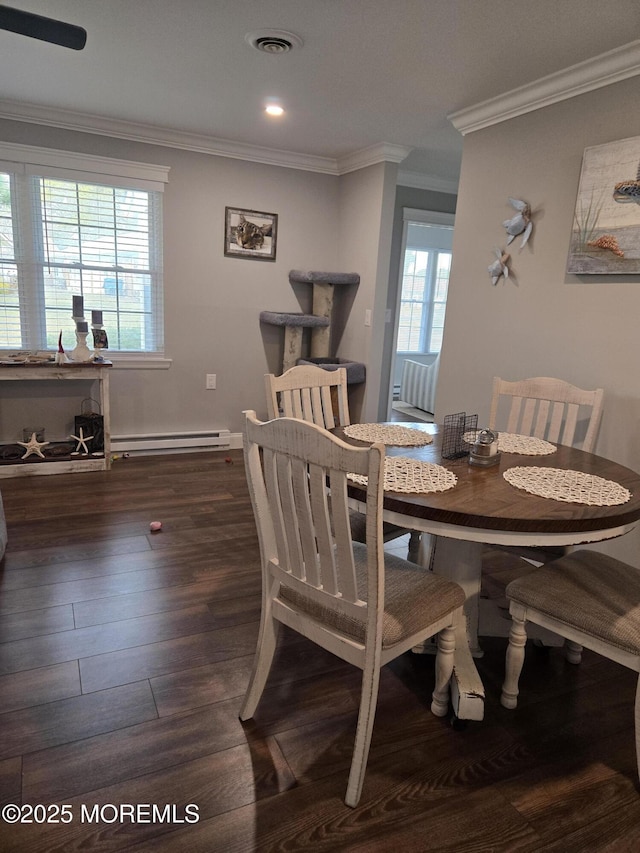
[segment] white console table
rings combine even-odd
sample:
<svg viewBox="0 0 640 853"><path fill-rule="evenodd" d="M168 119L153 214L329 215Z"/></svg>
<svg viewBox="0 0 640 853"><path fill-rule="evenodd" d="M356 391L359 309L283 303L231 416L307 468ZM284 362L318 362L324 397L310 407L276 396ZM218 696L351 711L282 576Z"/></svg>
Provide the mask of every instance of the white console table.
<svg viewBox="0 0 640 853"><path fill-rule="evenodd" d="M81 380L93 382L93 389L97 384L97 393L104 426L104 455L94 457L86 455L71 459L57 460L43 459L36 455L20 460L0 464L0 478L76 472L109 469L111 459L109 385L109 372L112 362L100 362L70 363L63 365L57 365L53 363L35 363L0 365L0 382L25 382L37 380L51 382Z"/></svg>

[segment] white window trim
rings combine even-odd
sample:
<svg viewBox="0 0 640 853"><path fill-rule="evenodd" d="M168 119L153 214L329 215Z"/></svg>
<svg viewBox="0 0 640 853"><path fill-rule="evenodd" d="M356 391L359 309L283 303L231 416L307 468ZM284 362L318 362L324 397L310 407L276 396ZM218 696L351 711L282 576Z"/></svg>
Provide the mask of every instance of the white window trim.
<svg viewBox="0 0 640 853"><path fill-rule="evenodd" d="M0 142L0 161L0 165L23 164L27 172L34 173L26 166L37 167L45 166L49 169L68 170L66 175L58 174L52 176L78 181L79 172L87 173L97 180L101 178L111 184L119 177L118 184L162 192L167 181L170 167L166 166L122 160L72 152L4 142Z"/></svg>
<svg viewBox="0 0 640 853"><path fill-rule="evenodd" d="M455 223L455 214L453 214L437 211L432 211L420 209L403 208L403 223L410 221L424 222L428 224L448 226L453 227ZM403 248L406 248L406 233L403 236Z"/></svg>
<svg viewBox="0 0 640 853"><path fill-rule="evenodd" d="M173 363L173 359L153 355L149 356L144 353L128 353L121 355L114 354L109 360L112 362L112 369L169 369Z"/></svg>

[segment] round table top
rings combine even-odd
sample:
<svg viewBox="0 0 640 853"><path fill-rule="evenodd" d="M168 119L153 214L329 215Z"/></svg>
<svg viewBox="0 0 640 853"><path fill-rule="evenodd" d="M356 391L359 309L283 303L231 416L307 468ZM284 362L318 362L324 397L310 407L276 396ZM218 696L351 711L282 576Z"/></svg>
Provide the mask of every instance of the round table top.
<svg viewBox="0 0 640 853"><path fill-rule="evenodd" d="M418 447L386 446L386 456L404 456L441 465L458 476L456 486L446 491L418 494L385 493L384 506L386 510L404 515L448 525L497 531L556 534L606 530L633 525L640 517L640 474L608 459L560 444L554 453L534 456L502 452L499 464L486 468L470 465L467 457L445 460L441 456L441 435L437 425L426 423L394 424L426 431L433 435L433 443ZM503 476L504 471L515 466L532 466L575 470L615 482L629 490L631 494L629 501L615 506L596 506L567 502L534 495L510 485ZM343 428L337 428L334 433L350 444L364 444L345 436ZM349 488L353 496L357 496L359 487L355 485Z"/></svg>

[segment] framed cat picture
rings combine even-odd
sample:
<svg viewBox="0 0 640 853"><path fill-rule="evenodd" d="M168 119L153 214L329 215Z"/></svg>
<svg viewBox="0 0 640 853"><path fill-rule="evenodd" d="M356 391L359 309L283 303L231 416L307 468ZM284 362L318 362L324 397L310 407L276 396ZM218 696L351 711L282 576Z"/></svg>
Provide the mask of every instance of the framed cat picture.
<svg viewBox="0 0 640 853"><path fill-rule="evenodd" d="M225 210L225 231L224 252L225 256L268 261L275 261L276 256L278 214L236 208L227 206Z"/></svg>

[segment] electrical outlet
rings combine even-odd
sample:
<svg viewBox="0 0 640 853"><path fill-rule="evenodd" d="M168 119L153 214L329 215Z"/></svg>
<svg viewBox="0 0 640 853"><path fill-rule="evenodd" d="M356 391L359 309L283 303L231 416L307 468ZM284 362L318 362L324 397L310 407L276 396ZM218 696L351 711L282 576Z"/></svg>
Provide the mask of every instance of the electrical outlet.
<svg viewBox="0 0 640 853"><path fill-rule="evenodd" d="M206 390L216 390L216 384L217 378L216 374L206 374Z"/></svg>

